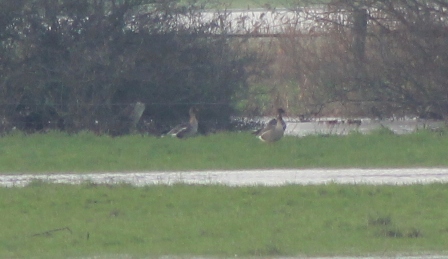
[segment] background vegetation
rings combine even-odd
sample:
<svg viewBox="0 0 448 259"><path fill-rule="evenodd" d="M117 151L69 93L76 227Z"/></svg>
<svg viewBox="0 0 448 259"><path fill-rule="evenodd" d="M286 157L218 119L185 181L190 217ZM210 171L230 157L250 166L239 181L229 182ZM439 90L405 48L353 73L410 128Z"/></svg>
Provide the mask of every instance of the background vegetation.
<svg viewBox="0 0 448 259"><path fill-rule="evenodd" d="M216 20L201 21L198 16L200 5L178 5L173 1L155 1L133 0L120 1L22 0L18 1L1 1L2 18L0 26L1 57L0 68L1 95L0 100L0 112L5 130L15 127L28 131L42 130L48 128L58 128L72 132L87 129L100 133L109 133L117 127L116 123L121 119L118 115L129 105L139 101L146 104L146 130L161 130L155 123L176 120L186 114L190 105L206 106L202 113L205 122L210 117L221 123L231 115L230 99L233 93L245 85L245 80L251 72L244 71L248 63L253 63L254 53L238 47L239 39L218 36L225 30L216 25ZM179 22L180 18L190 22Z"/></svg>
<svg viewBox="0 0 448 259"><path fill-rule="evenodd" d="M286 107L290 112L307 116L331 115L338 116L364 116L383 118L393 115L414 115L426 118L444 118L447 108L446 74L442 72L446 70L447 60L441 57L446 57L446 24L444 20L447 5L446 1L421 1L417 0L389 1L347 1L341 0L328 2L322 9L300 8L301 14L299 18L290 20L282 35L271 42L274 50L270 55L274 61L270 67L272 76L268 79L261 79L260 84L252 84L253 94L263 90L266 96L270 96L270 102ZM249 109L256 110L263 102L254 97ZM303 21L313 21L307 27ZM282 19L285 18L277 11Z"/></svg>
<svg viewBox="0 0 448 259"><path fill-rule="evenodd" d="M123 112L138 101L147 105L139 126L142 131L158 134L180 119L186 117L189 106L196 105L201 107L201 131L206 132L229 127L229 117L236 114L255 115L270 113L281 105L293 116L313 117L325 115L340 116L368 116L381 118L397 114L443 119L448 109L447 86L448 46L446 25L448 4L444 1L400 0L380 0L358 1L335 0L319 2L319 9L310 7L310 1L270 3L258 3L267 10L250 28L234 33L235 24L242 24L247 17L230 18L228 3L137 0L112 1L74 0L19 0L0 2L0 107L1 131L6 132L14 128L32 132L56 128L72 132L86 130L117 135L129 133L129 129L122 129ZM281 31L270 27L265 17L272 15L284 23ZM280 5L298 13L296 17L287 17L274 7ZM200 13L206 9L217 10L211 19L202 19ZM261 25L268 27L260 31Z"/></svg>

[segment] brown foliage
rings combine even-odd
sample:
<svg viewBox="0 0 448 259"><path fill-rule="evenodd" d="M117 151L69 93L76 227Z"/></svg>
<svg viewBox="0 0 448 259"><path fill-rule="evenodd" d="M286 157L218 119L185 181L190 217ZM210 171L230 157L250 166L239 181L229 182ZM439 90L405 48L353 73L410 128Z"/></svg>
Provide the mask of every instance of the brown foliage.
<svg viewBox="0 0 448 259"><path fill-rule="evenodd" d="M311 114L319 109L315 107L335 107L330 104L338 103L346 109L338 114L334 114L334 108L326 114L337 115L359 115L379 117L389 116L393 113L441 118L447 116L448 106L448 72L448 36L447 11L448 4L443 1L396 0L378 1L358 1L334 0L325 8L311 11L303 10L308 20L313 20L311 28L288 32L288 36L278 38L281 48L291 60L288 64L294 67L300 90L300 103L305 106L302 110Z"/></svg>

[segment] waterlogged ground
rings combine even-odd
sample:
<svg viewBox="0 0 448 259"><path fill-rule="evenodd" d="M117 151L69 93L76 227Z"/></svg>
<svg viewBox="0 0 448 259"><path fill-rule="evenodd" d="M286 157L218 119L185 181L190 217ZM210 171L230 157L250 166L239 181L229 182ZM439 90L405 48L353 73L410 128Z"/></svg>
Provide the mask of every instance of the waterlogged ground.
<svg viewBox="0 0 448 259"><path fill-rule="evenodd" d="M408 118L398 119L376 120L365 118L350 119L340 118L324 118L303 122L297 119L291 118L284 119L287 123L286 134L296 136L303 136L315 134L327 134L344 135L349 133L355 131L365 134L381 128L387 128L397 134L405 134L413 132L420 129L431 129L436 130L444 127L445 123L439 120L423 120L415 118L412 119ZM268 121L268 117L261 120L264 121Z"/></svg>
<svg viewBox="0 0 448 259"><path fill-rule="evenodd" d="M263 259L447 259L448 256L440 255L435 255L421 254L423 255L415 256L400 255L390 256L379 256L357 257L342 257L338 256L332 257L263 257ZM203 257L183 257L169 256L165 256L160 259L215 259L217 258ZM98 259L108 258L108 259L112 258L116 259L117 258L124 259L133 258L130 256L122 255L118 256L118 254L116 257L112 256L113 257L91 257ZM243 258L241 257L235 256L234 259ZM258 259L255 257L249 257L252 259Z"/></svg>
<svg viewBox="0 0 448 259"><path fill-rule="evenodd" d="M140 186L159 184L174 184L178 183L195 184L219 184L233 186L262 185L271 186L276 186L290 184L299 184L303 185L310 184L342 183L355 184L386 184L397 185L423 183L448 182L448 168L414 168L410 169L300 169L246 170L224 171L150 172L95 173L87 174L73 174L67 173L34 175L30 174L12 175L0 175L0 186L7 187L22 187L34 180L41 180L54 183L62 183L77 184L88 181L94 183L116 184L123 183Z"/></svg>

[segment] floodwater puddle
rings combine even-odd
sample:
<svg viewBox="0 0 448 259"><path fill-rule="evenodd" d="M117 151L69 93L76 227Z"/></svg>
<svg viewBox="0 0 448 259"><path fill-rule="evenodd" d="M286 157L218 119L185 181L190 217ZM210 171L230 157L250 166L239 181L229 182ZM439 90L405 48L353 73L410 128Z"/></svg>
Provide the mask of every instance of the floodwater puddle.
<svg viewBox="0 0 448 259"><path fill-rule="evenodd" d="M169 185L181 183L186 184L190 184L240 186L251 186L255 185L274 186L278 186L292 184L304 185L336 183L343 184L372 184L376 185L387 184L391 185L420 184L439 182L443 183L448 181L448 168L444 168L374 169L361 169L354 168L350 169L287 169L253 170L211 171L188 171L166 172L111 172L82 174L66 173L38 174L0 175L0 186L5 187L23 187L34 181L38 180L52 183L71 184L77 184L85 182L90 182L100 184L118 184L123 183L138 186L155 185L160 184Z"/></svg>

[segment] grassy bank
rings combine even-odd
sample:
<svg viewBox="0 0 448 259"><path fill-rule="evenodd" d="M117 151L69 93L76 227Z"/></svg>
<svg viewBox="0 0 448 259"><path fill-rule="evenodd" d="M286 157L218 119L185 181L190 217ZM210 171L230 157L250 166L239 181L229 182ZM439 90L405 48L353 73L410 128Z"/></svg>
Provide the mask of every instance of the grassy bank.
<svg viewBox="0 0 448 259"><path fill-rule="evenodd" d="M90 133L71 135L57 132L31 135L14 134L0 138L0 173L45 172L137 171L170 170L240 169L269 168L335 168L360 167L364 168L375 167L413 167L422 166L427 167L448 166L446 147L448 147L448 135L426 131L421 131L413 134L396 136L384 130L367 135L353 134L346 136L310 136L301 138L288 136L273 144L263 143L247 132L239 133L223 133L184 140L168 138L143 137L139 135L112 138L108 136L96 136Z"/></svg>
<svg viewBox="0 0 448 259"><path fill-rule="evenodd" d="M102 256L106 258L128 255L134 258L174 255L184 256L193 255L228 257L319 255L362 255L370 254L383 255L426 252L447 253L446 246L448 242L448 222L447 213L448 185L438 184L406 186L379 186L345 185L264 187L187 186L183 185L142 187L94 185L47 185L40 182L24 188L0 188L0 223L0 258L59 258L93 256Z"/></svg>

